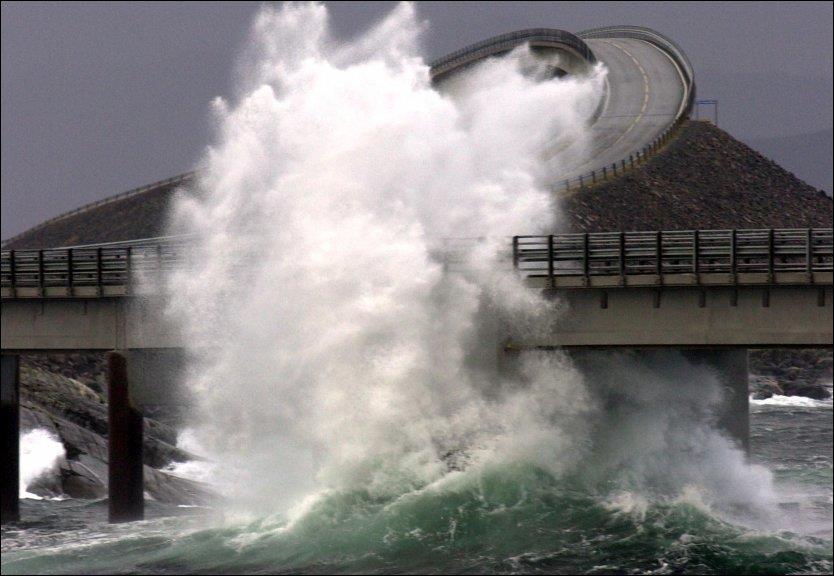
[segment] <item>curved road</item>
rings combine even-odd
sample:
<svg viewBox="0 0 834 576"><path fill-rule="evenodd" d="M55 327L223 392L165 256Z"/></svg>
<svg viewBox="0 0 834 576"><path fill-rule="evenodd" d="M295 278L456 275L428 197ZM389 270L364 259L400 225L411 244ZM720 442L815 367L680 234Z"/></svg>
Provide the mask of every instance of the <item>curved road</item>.
<svg viewBox="0 0 834 576"><path fill-rule="evenodd" d="M561 51L571 59L581 54L586 63L577 70L582 70L596 62L601 62L607 69L606 89L590 127L592 138L590 149L580 154L565 154L561 160L568 163L560 167L559 181L573 180L604 168L610 171L613 163L620 163L652 143L689 112L695 87L692 69L684 53L670 40L650 29L633 26L617 26L590 30L574 35L560 30L546 29L523 30L488 39L458 51L432 64L433 74L449 76L481 59L502 54L522 44L542 46ZM552 157L565 151L565 144L559 144L547 153Z"/></svg>
<svg viewBox="0 0 834 576"><path fill-rule="evenodd" d="M561 179L572 179L594 170L598 170L625 159L656 139L686 111L689 92L684 73L669 54L657 45L643 40L629 38L587 39L597 59L606 66L608 73L602 111L591 127L593 135L592 146L584 162L567 168Z"/></svg>

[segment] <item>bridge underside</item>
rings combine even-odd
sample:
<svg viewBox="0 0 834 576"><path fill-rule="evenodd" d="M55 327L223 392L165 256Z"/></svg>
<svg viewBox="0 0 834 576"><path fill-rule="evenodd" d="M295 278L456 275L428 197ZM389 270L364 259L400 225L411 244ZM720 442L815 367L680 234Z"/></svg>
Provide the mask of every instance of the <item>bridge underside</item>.
<svg viewBox="0 0 834 576"><path fill-rule="evenodd" d="M545 292L561 302L559 317L554 330L535 336L504 334L499 338L513 348L567 347L700 348L832 347L832 286L807 284L802 286L694 286L569 289L550 289ZM145 298L104 298L79 299L46 298L38 299L2 299L2 351L62 351L132 349L174 349L183 347L182 336L159 312L160 302Z"/></svg>
<svg viewBox="0 0 834 576"><path fill-rule="evenodd" d="M832 286L819 286L662 287L567 290L547 290L562 304L558 323L551 333L533 338L522 336L511 338L510 346L515 348L548 347L582 348L599 347L657 348L662 347L701 348L832 347Z"/></svg>

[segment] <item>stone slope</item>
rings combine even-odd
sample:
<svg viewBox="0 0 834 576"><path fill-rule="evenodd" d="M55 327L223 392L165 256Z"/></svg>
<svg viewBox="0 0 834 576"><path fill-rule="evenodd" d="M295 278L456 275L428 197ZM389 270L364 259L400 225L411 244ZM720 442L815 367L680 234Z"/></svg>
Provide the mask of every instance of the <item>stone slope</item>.
<svg viewBox="0 0 834 576"><path fill-rule="evenodd" d="M141 192L112 200L79 212L60 217L37 226L4 242L3 249L45 248L121 241L154 237L164 235L168 210L171 201L180 184L177 178L174 183L167 183L157 186L151 185Z"/></svg>
<svg viewBox="0 0 834 576"><path fill-rule="evenodd" d="M573 192L562 201L565 227L578 231L598 232L609 231L757 228L832 227L832 198L810 186L772 161L708 122L691 121L684 124L680 133L657 155L620 178Z"/></svg>

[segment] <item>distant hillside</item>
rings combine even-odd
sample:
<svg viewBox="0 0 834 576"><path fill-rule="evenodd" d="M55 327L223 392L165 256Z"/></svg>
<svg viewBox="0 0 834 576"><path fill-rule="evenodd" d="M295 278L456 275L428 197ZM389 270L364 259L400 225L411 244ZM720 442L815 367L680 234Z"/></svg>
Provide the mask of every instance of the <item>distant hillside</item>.
<svg viewBox="0 0 834 576"><path fill-rule="evenodd" d="M3 242L3 249L43 248L119 241L146 238L164 235L169 204L177 188L188 183L190 175L186 174L181 176L119 195L53 218Z"/></svg>
<svg viewBox="0 0 834 576"><path fill-rule="evenodd" d="M712 228L827 227L832 226L832 200L769 159L710 123L693 121L685 124L679 134L666 148L644 165L618 179L570 193L563 202L568 227L590 231ZM164 234L167 210L176 188L188 182L188 174L183 177L148 187L46 222L4 243L4 248L41 248L144 238ZM535 231L521 230L521 234Z"/></svg>

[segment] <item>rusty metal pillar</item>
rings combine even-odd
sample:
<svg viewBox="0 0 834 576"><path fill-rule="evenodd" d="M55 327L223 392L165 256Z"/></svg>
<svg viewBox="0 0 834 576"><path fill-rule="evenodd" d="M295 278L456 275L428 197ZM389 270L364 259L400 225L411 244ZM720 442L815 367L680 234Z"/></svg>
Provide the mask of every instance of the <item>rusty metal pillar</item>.
<svg viewBox="0 0 834 576"><path fill-rule="evenodd" d="M20 458L19 409L19 355L3 354L0 358L2 362L0 366L0 398L2 406L2 430L3 442L2 502L0 506L2 510L0 522L4 524L18 521L20 517L19 508L19 462Z"/></svg>
<svg viewBox="0 0 834 576"><path fill-rule="evenodd" d="M110 352L107 357L108 365L109 407L109 522L114 523L141 520L144 516L143 475L143 416L131 403L125 356L117 352Z"/></svg>

